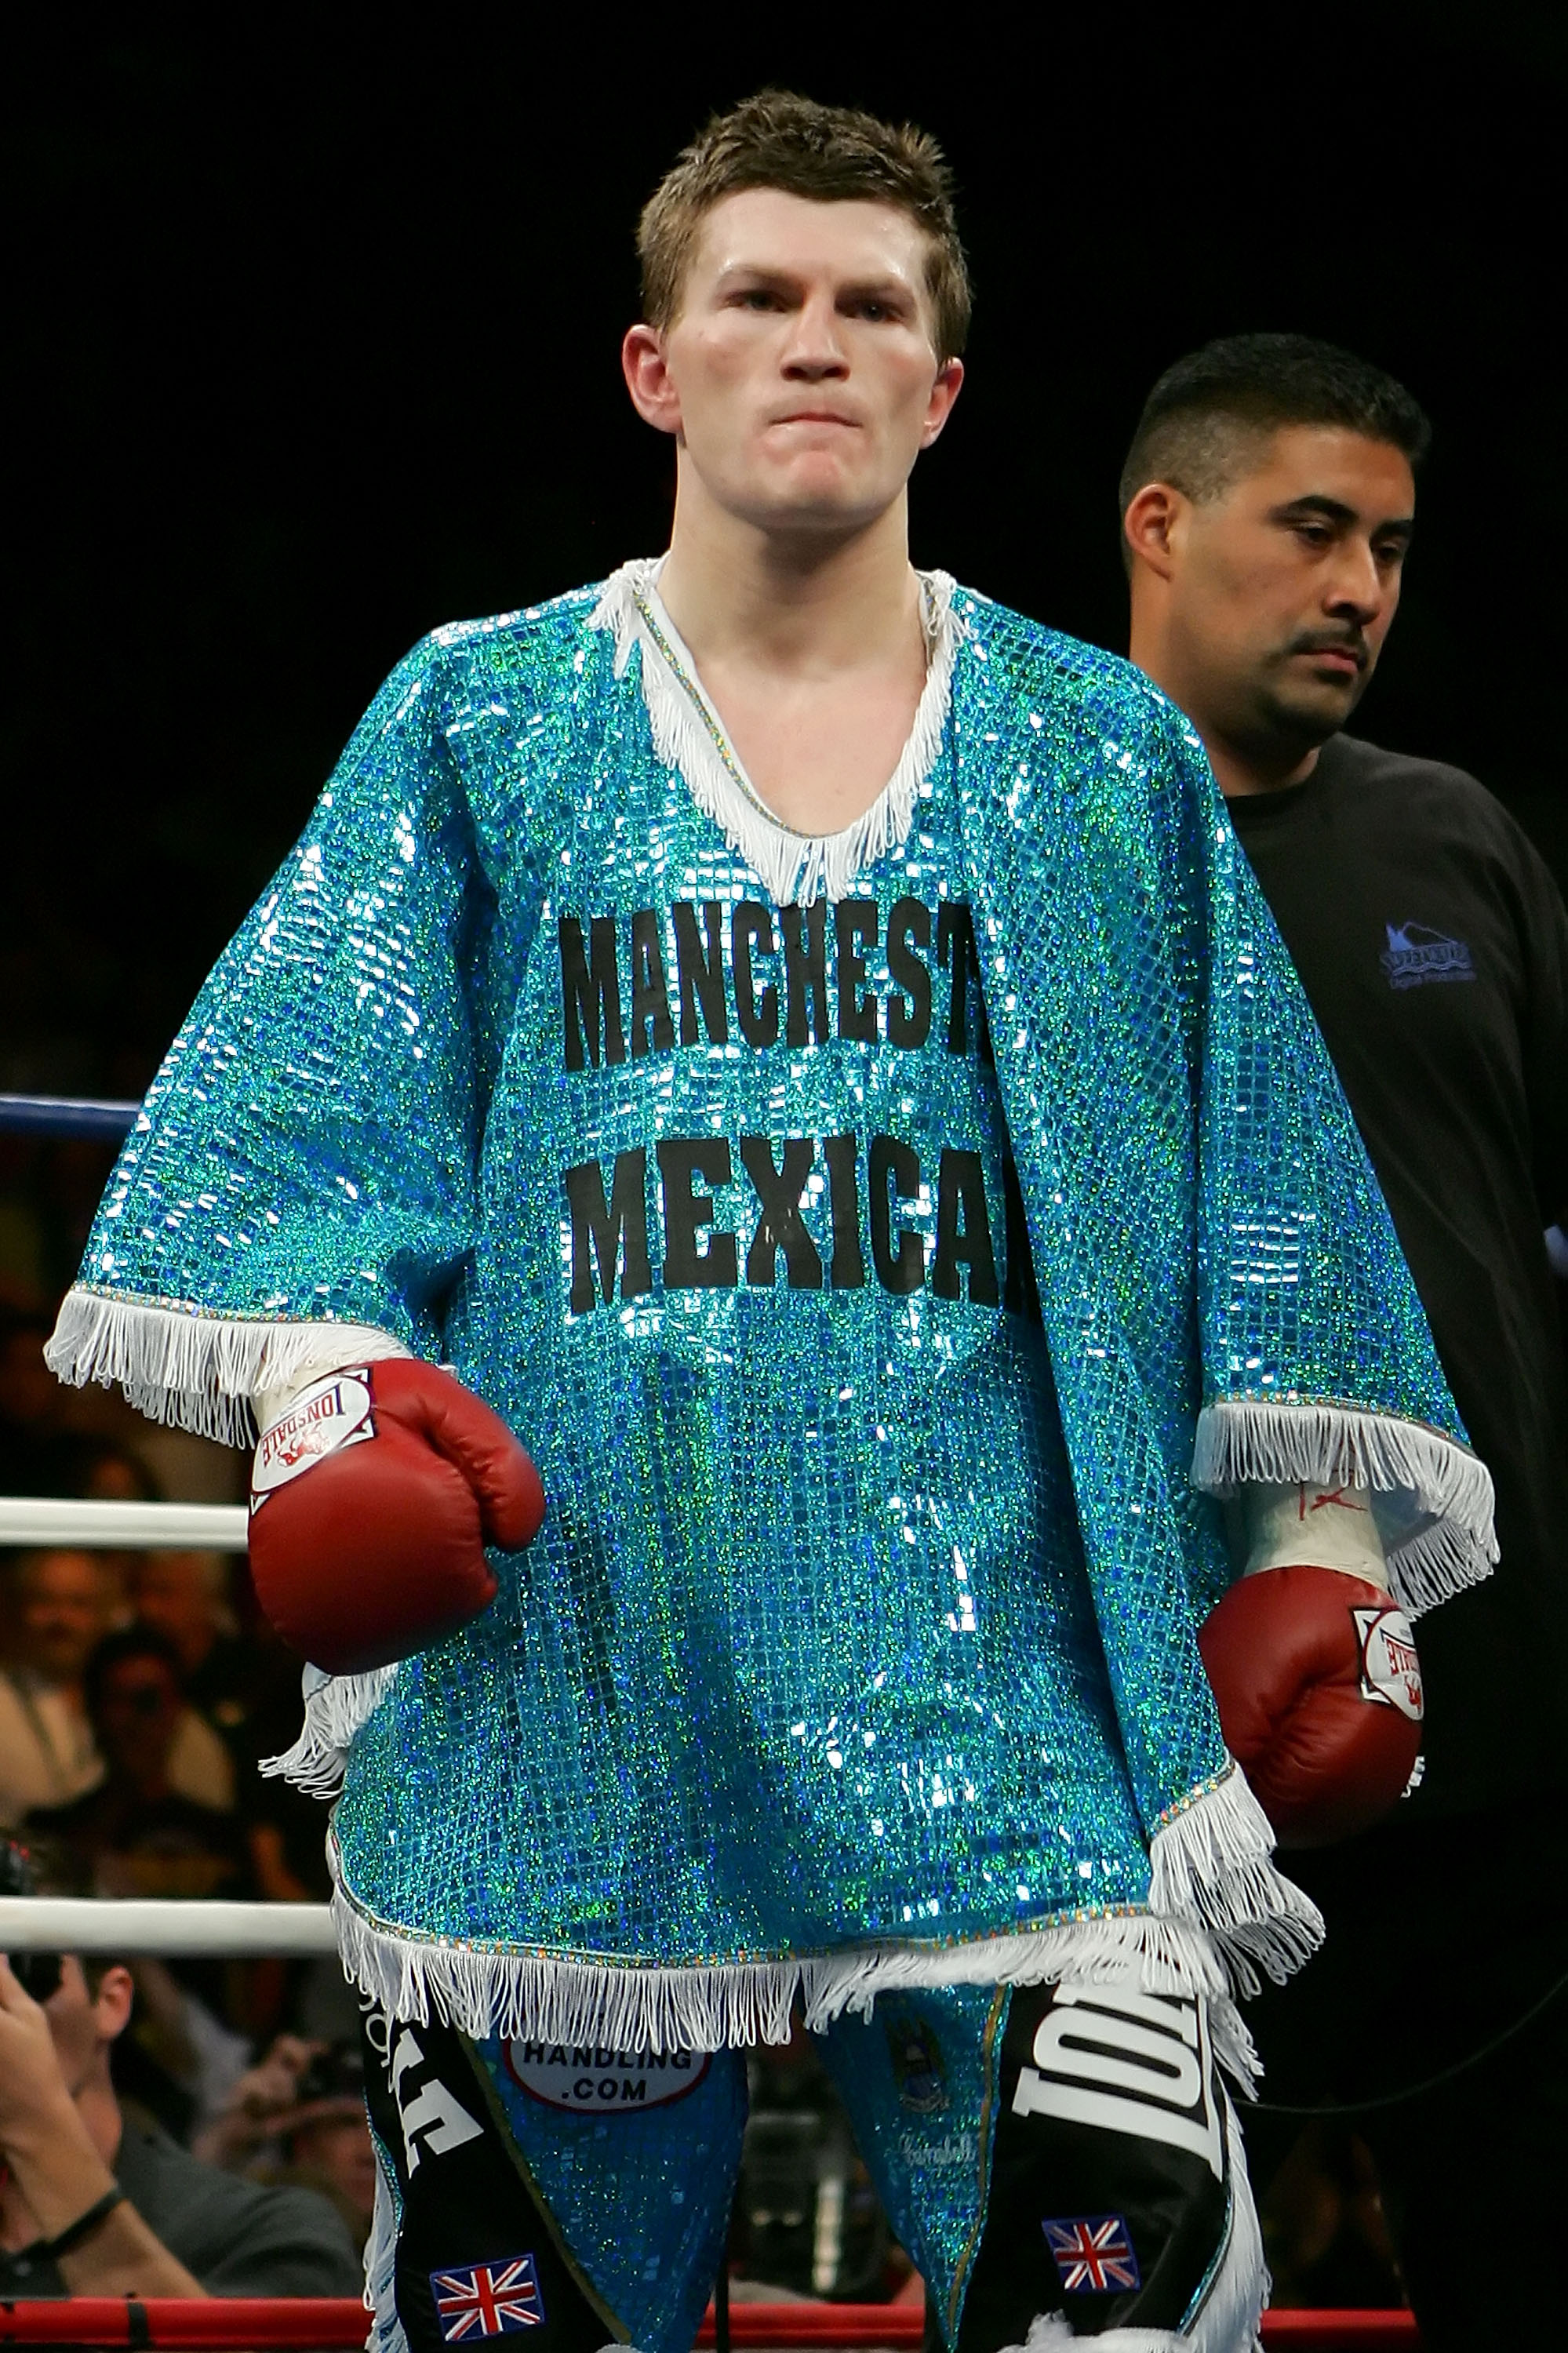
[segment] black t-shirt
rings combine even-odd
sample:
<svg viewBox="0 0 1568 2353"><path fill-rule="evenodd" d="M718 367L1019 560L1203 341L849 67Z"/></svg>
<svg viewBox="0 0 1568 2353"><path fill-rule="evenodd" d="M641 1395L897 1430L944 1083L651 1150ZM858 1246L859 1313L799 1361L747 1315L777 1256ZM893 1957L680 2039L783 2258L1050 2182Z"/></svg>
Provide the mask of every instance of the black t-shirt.
<svg viewBox="0 0 1568 2353"><path fill-rule="evenodd" d="M1496 1483L1501 1560L1492 1579L1423 1620L1419 1639L1427 1688L1425 1783L1399 1815L1408 1820L1505 1802L1525 1790L1568 1781L1568 1755L1556 1723L1555 1671L1568 1652L1568 1375L1559 1289L1547 1260L1542 1229L1568 1212L1568 915L1546 866L1500 805L1467 774L1340 736L1328 743L1304 785L1229 802L1230 815L1299 972L1379 1177L1462 1417Z"/></svg>

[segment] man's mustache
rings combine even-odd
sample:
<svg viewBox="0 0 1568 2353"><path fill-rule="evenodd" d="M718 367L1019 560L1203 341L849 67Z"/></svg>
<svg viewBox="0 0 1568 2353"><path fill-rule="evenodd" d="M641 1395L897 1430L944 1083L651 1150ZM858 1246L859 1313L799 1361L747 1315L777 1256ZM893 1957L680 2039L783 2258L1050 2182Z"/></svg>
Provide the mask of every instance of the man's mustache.
<svg viewBox="0 0 1568 2353"><path fill-rule="evenodd" d="M1284 658L1322 651L1350 652L1355 659L1359 669L1364 670L1370 663L1370 652L1362 630L1353 628L1342 628L1301 631L1287 643L1283 650Z"/></svg>

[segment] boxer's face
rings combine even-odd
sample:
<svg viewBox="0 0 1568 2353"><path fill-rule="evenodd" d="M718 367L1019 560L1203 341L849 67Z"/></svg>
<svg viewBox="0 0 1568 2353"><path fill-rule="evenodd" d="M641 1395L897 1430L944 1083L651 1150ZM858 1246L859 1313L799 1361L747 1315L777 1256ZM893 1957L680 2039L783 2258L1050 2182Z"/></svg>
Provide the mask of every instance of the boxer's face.
<svg viewBox="0 0 1568 2353"><path fill-rule="evenodd" d="M926 275L927 239L914 218L893 206L863 201L816 202L765 187L729 195L705 216L685 275L679 314L667 332L632 328L624 350L628 383L641 415L679 439L683 480L689 469L718 507L767 531L835 535L864 528L899 499L917 455L939 435L962 380L961 362L938 363Z"/></svg>
<svg viewBox="0 0 1568 2353"><path fill-rule="evenodd" d="M1366 689L1397 607L1414 508L1414 480L1406 457L1391 445L1340 427L1298 426L1264 437L1224 494L1200 502L1177 499L1168 529L1171 644L1192 716L1236 744L1268 738L1316 746L1343 725Z"/></svg>

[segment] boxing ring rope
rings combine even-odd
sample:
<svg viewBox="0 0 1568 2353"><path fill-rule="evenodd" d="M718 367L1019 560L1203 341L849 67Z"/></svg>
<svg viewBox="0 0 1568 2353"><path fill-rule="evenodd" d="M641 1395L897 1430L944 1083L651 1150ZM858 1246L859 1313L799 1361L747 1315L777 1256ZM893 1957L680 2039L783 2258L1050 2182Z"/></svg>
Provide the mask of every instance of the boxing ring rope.
<svg viewBox="0 0 1568 2353"><path fill-rule="evenodd" d="M0 2303L0 2345L168 2349L184 2353L293 2353L293 2348L358 2348L366 2339L367 2315L356 2300L309 2298L268 2299L79 2298ZM834 2306L794 2303L779 2306L733 2304L730 2315L730 2342L737 2348L887 2348L887 2353L912 2353L923 2341L925 2316L919 2306ZM1420 2340L1409 2313L1284 2311L1265 2316L1262 2333L1267 2353L1418 2353ZM699 2348L712 2347L715 2337L711 2307L696 2341Z"/></svg>
<svg viewBox="0 0 1568 2353"><path fill-rule="evenodd" d="M132 2348L132 2353L336 2353L365 2345L367 2316L358 2300L312 2298L69 2298L0 2301L0 2346ZM179 1900L0 1897L0 1952L59 1951L131 1956L312 1958L336 1952L326 1905ZM0 1497L0 1546L246 1550L248 1514L244 1506ZM728 2334L733 2348L808 2353L813 2348L887 2348L887 2353L915 2353L923 2341L926 2317L918 2306L839 2306L793 2301L780 2306L732 2302ZM1261 2336L1269 2353L1418 2353L1420 2338L1409 2312L1284 2310L1265 2315ZM0 1134L116 1145L129 1133L141 1106L129 1101L0 1093ZM696 2339L699 2348L715 2344L715 2316L711 2306Z"/></svg>
<svg viewBox="0 0 1568 2353"><path fill-rule="evenodd" d="M140 1109L139 1103L127 1101L0 1093L0 1133L20 1134L56 1139L83 1139L115 1144L124 1139Z"/></svg>
<svg viewBox="0 0 1568 2353"><path fill-rule="evenodd" d="M0 1546L125 1549L193 1548L242 1552L248 1547L246 1506L114 1500L0 1497Z"/></svg>
<svg viewBox="0 0 1568 2353"><path fill-rule="evenodd" d="M322 1904L167 1898L61 1897L36 1895L0 1897L0 1951L70 1953L165 1957L313 1958L338 1952L327 1905Z"/></svg>

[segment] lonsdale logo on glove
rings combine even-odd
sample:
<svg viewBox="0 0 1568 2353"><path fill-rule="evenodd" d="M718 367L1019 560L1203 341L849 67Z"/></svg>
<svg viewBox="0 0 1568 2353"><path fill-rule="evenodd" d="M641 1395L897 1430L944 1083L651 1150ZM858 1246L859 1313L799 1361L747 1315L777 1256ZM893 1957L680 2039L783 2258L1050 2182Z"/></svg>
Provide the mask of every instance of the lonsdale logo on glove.
<svg viewBox="0 0 1568 2353"><path fill-rule="evenodd" d="M354 1366L319 1379L301 1392L283 1414L263 1431L254 1458L249 1510L254 1515L270 1493L324 1457L345 1446L373 1438L376 1434L367 1366Z"/></svg>
<svg viewBox="0 0 1568 2353"><path fill-rule="evenodd" d="M1361 1695L1364 1701L1392 1705L1413 1722L1421 1722L1424 1713L1422 1673L1411 1626L1403 1609L1392 1606L1382 1608L1354 1607L1351 1613L1358 1632L1361 1654Z"/></svg>
<svg viewBox="0 0 1568 2353"><path fill-rule="evenodd" d="M259 1599L281 1637L328 1673L361 1672L407 1657L453 1632L490 1605L498 1585L487 1551L516 1552L532 1541L544 1518L545 1502L536 1469L503 1419L450 1373L420 1360L397 1358L352 1366L309 1381L263 1432L255 1459L249 1538L251 1569Z"/></svg>
<svg viewBox="0 0 1568 2353"><path fill-rule="evenodd" d="M1215 1696L1224 1737L1284 1845L1310 1847L1356 1834L1393 1806L1407 1788L1419 1748L1423 1706L1421 1672L1410 1621L1383 1585L1342 1567L1298 1561L1264 1567L1239 1578L1214 1607L1199 1632L1199 1646Z"/></svg>

